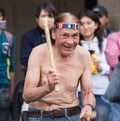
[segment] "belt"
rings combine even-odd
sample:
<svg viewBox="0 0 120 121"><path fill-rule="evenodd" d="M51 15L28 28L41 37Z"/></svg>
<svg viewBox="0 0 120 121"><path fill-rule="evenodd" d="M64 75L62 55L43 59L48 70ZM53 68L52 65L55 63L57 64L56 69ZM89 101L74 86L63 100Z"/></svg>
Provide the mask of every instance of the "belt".
<svg viewBox="0 0 120 121"><path fill-rule="evenodd" d="M31 112L26 112L28 113L28 117L42 117L40 116L45 117L50 117L54 118L57 117L61 117L70 116L76 114L80 114L81 110L79 106L74 106L76 107L72 107L58 110L46 111L41 110L39 111L31 111L33 112L29 111Z"/></svg>

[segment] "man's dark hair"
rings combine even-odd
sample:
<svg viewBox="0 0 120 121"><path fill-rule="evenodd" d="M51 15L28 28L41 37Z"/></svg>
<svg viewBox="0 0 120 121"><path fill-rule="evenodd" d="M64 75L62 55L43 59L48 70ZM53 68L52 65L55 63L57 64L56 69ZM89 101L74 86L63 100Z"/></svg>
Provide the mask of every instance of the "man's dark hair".
<svg viewBox="0 0 120 121"><path fill-rule="evenodd" d="M108 12L106 8L104 6L100 5L96 5L93 9L93 11L97 14L98 14L99 17L102 17L104 14L107 18L108 16Z"/></svg>
<svg viewBox="0 0 120 121"><path fill-rule="evenodd" d="M54 4L48 3L47 2L45 3L40 4L36 10L35 17L38 18L39 17L42 10L46 10L44 11L48 12L49 16L51 17L55 17L58 13L57 9L52 5Z"/></svg>
<svg viewBox="0 0 120 121"><path fill-rule="evenodd" d="M3 17L4 20L6 17L6 12L4 8L0 5L0 12Z"/></svg>

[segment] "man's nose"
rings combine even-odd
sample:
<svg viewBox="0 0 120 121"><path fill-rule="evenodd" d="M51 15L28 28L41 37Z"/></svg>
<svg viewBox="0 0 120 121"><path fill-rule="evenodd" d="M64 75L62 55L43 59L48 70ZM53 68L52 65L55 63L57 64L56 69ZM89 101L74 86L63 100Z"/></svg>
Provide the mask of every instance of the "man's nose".
<svg viewBox="0 0 120 121"><path fill-rule="evenodd" d="M73 38L71 37L70 36L67 42L70 44L73 43Z"/></svg>

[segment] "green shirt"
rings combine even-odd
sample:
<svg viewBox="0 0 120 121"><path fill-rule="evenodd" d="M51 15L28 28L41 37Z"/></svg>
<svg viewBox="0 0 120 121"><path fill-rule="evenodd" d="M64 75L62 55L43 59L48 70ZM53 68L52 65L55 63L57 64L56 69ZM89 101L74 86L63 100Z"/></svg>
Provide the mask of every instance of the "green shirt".
<svg viewBox="0 0 120 121"><path fill-rule="evenodd" d="M10 86L9 85L9 72L14 72L14 58L15 44L15 38L12 34L12 44L11 48L10 45L8 41L4 31L2 31L0 35L0 87Z"/></svg>

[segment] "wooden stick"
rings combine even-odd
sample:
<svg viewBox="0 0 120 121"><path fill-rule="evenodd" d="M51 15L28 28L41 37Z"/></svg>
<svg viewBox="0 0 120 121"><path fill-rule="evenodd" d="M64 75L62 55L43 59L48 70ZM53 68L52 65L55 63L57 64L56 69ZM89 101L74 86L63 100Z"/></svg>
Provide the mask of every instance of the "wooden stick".
<svg viewBox="0 0 120 121"><path fill-rule="evenodd" d="M91 115L90 114L90 119L92 119L96 118L96 111L93 111Z"/></svg>
<svg viewBox="0 0 120 121"><path fill-rule="evenodd" d="M89 115L85 115L85 112L82 113L82 115L80 116L80 118L85 120L88 116L90 119L93 119L96 118L96 111L93 111L92 114ZM85 116L84 115L85 115ZM84 117L83 117L84 116Z"/></svg>
<svg viewBox="0 0 120 121"><path fill-rule="evenodd" d="M44 21L45 25L44 23L45 27L46 28L44 28L47 42L49 53L50 60L51 66L53 69L56 69L54 59L52 47L51 42L49 30L48 23L48 19L46 17ZM59 87L57 83L55 86L55 91L59 91Z"/></svg>

